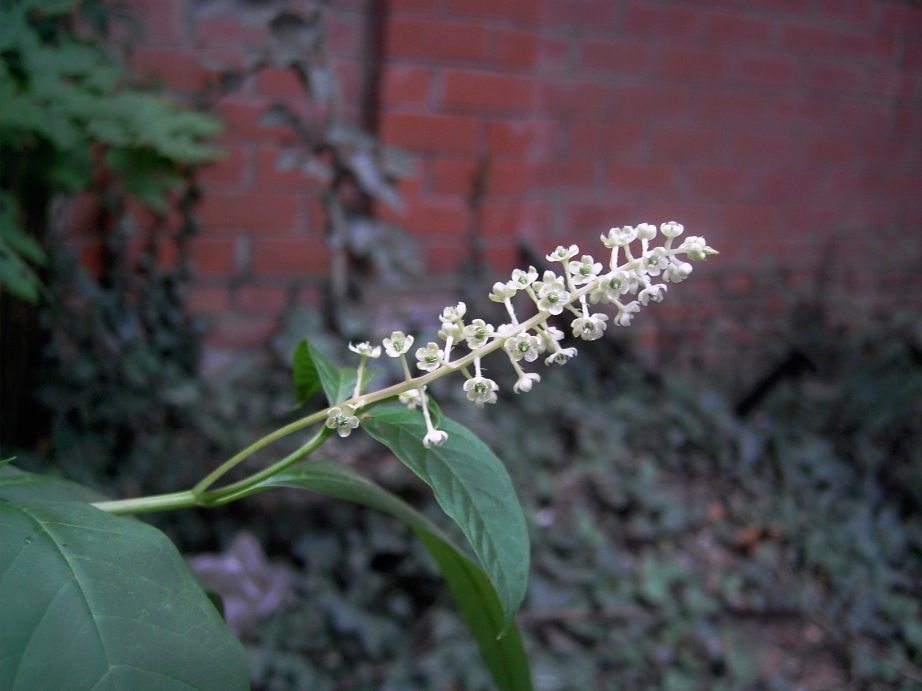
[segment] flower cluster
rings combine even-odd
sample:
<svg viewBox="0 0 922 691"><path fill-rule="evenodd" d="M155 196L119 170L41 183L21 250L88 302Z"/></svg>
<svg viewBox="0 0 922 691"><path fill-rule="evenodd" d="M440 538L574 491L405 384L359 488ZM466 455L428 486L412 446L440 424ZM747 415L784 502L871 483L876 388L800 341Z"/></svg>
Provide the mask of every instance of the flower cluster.
<svg viewBox="0 0 922 691"><path fill-rule="evenodd" d="M481 359L490 352L502 349L516 373L515 393L528 392L541 379L539 374L525 371L522 366L542 358L545 365L564 365L577 354L576 348L560 345L566 334L548 321L568 311L573 317L569 327L574 338L590 341L602 338L609 324L628 327L643 305L664 300L669 284L682 282L692 273L692 264L716 253L701 237L687 237L677 248L672 245L685 229L678 222L663 223L658 230L666 240L654 248L650 244L657 234L657 228L649 223L610 229L600 240L610 252L607 270L590 255L581 255L578 246L559 247L545 258L553 264L560 264L560 270L516 269L509 280L495 283L488 298L505 306L509 321L496 327L478 318L465 323L466 309L464 302L442 310L438 337L445 343L430 342L415 351L416 368L423 373L414 379L406 357L415 339L398 331L382 341L387 356L401 359L406 381L393 393L411 409L421 407L428 430L422 442L427 448L444 444L448 435L432 425L425 386L432 379L460 369L467 379L462 387L468 399L480 407L497 401L497 383L481 374ZM359 424L353 406L343 404L328 411L327 425L345 437ZM381 347L365 343L349 347L362 357L355 392L356 408L366 400L360 399L365 359L380 357ZM528 297L537 313L520 322L512 301L521 294ZM468 352L452 360L453 349L464 343ZM592 311L589 305L608 305L609 312Z"/></svg>

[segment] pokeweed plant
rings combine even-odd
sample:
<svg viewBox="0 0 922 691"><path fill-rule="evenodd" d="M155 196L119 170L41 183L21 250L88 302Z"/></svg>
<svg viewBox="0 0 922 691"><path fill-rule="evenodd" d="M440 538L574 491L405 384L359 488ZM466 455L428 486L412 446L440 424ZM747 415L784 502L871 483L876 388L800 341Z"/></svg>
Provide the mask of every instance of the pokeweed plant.
<svg viewBox="0 0 922 691"><path fill-rule="evenodd" d="M531 690L530 667L513 617L525 597L530 556L526 522L510 478L501 461L472 431L444 417L427 391L434 380L460 371L466 397L479 407L497 402L497 383L483 375L482 359L493 352L503 352L517 374L515 393L529 392L542 378L523 367L543 357L545 365L563 365L576 355L576 348L561 346L565 333L551 322L567 312L574 316L569 327L574 337L589 341L601 338L610 322L627 327L642 306L663 300L669 284L686 280L695 262L715 253L700 236L672 246L684 227L672 221L660 227L665 243L650 247L658 231L652 224L614 228L600 239L611 252L607 268L574 245L556 248L546 259L561 265L560 272L515 269L510 280L495 283L489 298L505 306L509 322L495 326L477 318L468 321L464 302L443 309L438 339L414 349L414 337L397 331L377 346L367 342L349 346L358 357L358 367L338 368L305 338L296 348L293 370L298 399L303 403L322 390L330 405L275 431L242 450L187 491L110 501L74 483L32 475L7 467L0 476L0 600L4 605L4 625L0 629L0 687L11 689L60 688L243 689L249 685L245 653L167 538L154 528L124 516L166 510L220 506L275 487L308 489L377 508L408 523L431 552L474 636L498 688L505 690ZM439 505L463 532L480 564L472 560L432 522L396 496L341 465L309 457L333 436L348 437L356 428L363 428L430 486ZM218 486L219 481L248 457L283 437L314 427L317 431L296 451L241 480ZM401 361L404 380L374 392L367 387L380 371L366 365L383 354ZM534 313L520 319L513 300L531 303ZM614 314L590 311L597 304L610 305Z"/></svg>

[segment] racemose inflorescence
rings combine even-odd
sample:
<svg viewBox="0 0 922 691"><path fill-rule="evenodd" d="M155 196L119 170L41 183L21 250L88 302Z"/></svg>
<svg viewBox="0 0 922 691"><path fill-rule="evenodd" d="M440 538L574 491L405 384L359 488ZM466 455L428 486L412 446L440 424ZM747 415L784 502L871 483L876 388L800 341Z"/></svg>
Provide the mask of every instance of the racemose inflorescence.
<svg viewBox="0 0 922 691"><path fill-rule="evenodd" d="M466 304L446 307L440 315L439 342L430 342L415 350L415 366L422 374L414 378L407 358L415 339L399 331L382 340L385 355L401 360L405 378L402 384L368 395L362 393L363 375L367 359L381 357L382 347L366 343L348 346L361 357L353 398L327 410L326 426L345 437L361 424L357 411L371 403L395 396L411 409L421 407L428 431L422 441L427 448L444 444L448 435L433 424L427 401L427 384L437 378L458 370L466 377L463 388L468 399L480 407L497 401L498 384L482 375L481 359L497 349L505 353L518 378L513 388L516 393L529 392L541 378L536 372L526 372L523 366L543 358L545 365L564 365L578 353L575 347L561 346L566 334L548 321L567 312L573 316L569 328L574 338L590 341L601 338L610 323L623 327L629 326L641 307L664 300L669 284L682 282L692 273L692 264L716 253L702 237L689 236L675 248L673 244L685 229L677 222L666 222L658 230L666 238L662 245L650 247L658 229L650 223L613 228L600 239L611 254L606 268L589 255L581 255L578 246L558 247L546 260L562 265L560 272L515 269L509 281L495 283L488 298L505 306L509 322L495 326L477 317L466 323ZM529 297L536 313L520 321L512 301L521 292ZM591 305L611 305L616 313L592 311ZM457 356L457 349L463 345L465 350Z"/></svg>

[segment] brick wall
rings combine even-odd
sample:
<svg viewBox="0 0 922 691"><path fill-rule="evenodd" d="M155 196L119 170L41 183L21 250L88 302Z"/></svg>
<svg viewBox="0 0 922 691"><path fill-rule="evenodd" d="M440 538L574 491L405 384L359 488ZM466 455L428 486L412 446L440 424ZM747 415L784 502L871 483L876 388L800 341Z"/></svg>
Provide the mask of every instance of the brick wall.
<svg viewBox="0 0 922 691"><path fill-rule="evenodd" d="M793 276L813 270L829 246L835 243L839 265L865 275L856 285L873 290L870 276L902 269L911 280L922 268L894 257L900 239L922 237L922 8L894 0L358 0L332 3L332 47L350 103L360 100L373 1L383 19L376 114L379 136L417 154L419 177L403 185L409 208L402 222L419 239L430 273L454 272L468 250L471 181L480 161L488 161L487 188L477 222L491 263L500 272L515 266L523 238L543 249L571 241L595 252L598 235L612 225L677 219L723 252L704 267L698 289L688 284L686 305L705 299L714 305L745 288L749 275L775 265ZM202 206L203 231L193 250L198 270L192 308L215 317L214 345L254 345L265 338L285 304L313 299L326 259L321 215L313 191L292 173L278 174L272 168L281 133L256 127L258 112L274 98L297 96L296 84L282 72L267 72L220 107L230 126L224 137L228 158L205 171L208 192ZM239 59L240 48L263 38L225 18L196 18L194 0L133 0L144 14L148 37L135 56L136 65L156 70L177 87L194 88L206 74L200 58Z"/></svg>

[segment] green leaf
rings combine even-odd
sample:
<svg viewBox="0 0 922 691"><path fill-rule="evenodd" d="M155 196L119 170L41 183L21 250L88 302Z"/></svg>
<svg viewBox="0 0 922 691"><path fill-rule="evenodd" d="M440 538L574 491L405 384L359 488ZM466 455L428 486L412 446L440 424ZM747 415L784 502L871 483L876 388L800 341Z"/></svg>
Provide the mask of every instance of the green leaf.
<svg viewBox="0 0 922 691"><path fill-rule="evenodd" d="M421 411L408 411L404 406L386 406L372 411L362 417L362 427L376 439L389 447L400 460L432 487L436 499L444 511L459 525L496 588L505 614L504 630L509 626L526 593L529 567L529 541L525 519L510 478L503 464L475 434L463 426L444 418L441 427L449 435L444 445L427 449L422 442L427 430Z"/></svg>
<svg viewBox="0 0 922 691"><path fill-rule="evenodd" d="M368 506L392 515L410 525L436 560L448 584L457 605L467 622L498 688L502 691L532 691L529 663L517 627L513 623L504 637L497 639L496 633L504 626L504 612L498 596L486 574L457 548L452 543L435 524L399 498L349 469L328 461L314 460L298 464L262 483L255 491L276 487L294 487L307 489Z"/></svg>
<svg viewBox="0 0 922 691"><path fill-rule="evenodd" d="M293 376L297 402L301 404L305 403L322 388L321 382L318 373L311 356L311 348L307 339L302 339L295 348L293 360Z"/></svg>
<svg viewBox="0 0 922 691"><path fill-rule="evenodd" d="M353 396L357 377L357 368L338 368L318 350L307 341L308 352L328 401L332 405L345 401ZM363 377L363 387L385 370L378 368L366 368Z"/></svg>
<svg viewBox="0 0 922 691"><path fill-rule="evenodd" d="M0 629L0 687L9 691L119 689L136 691L243 690L250 688L246 653L199 586L175 547L161 532L137 520L112 516L82 502L0 501L0 599L3 603L3 625Z"/></svg>
<svg viewBox="0 0 922 691"><path fill-rule="evenodd" d="M15 502L39 500L50 501L69 501L88 502L107 501L108 497L82 485L57 477L36 475L19 469L10 465L4 465L0 470L0 499Z"/></svg>

